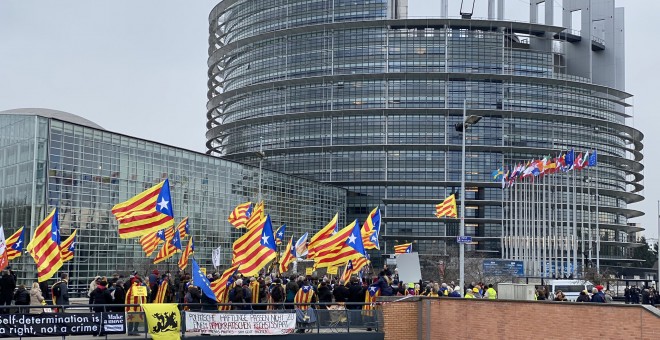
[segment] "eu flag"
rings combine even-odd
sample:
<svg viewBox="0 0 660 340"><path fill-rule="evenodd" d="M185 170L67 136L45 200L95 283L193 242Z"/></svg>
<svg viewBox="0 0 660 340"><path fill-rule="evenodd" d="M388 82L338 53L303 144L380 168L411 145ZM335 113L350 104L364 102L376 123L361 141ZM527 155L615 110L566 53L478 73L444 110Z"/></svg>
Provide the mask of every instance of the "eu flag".
<svg viewBox="0 0 660 340"><path fill-rule="evenodd" d="M193 284L201 289L204 294L211 299L215 301L216 297L212 289L211 290L211 285L209 281L200 268L198 264L194 258L192 259L193 271L192 269L193 280Z"/></svg>
<svg viewBox="0 0 660 340"><path fill-rule="evenodd" d="M597 164L597 153L595 149L592 154L590 156L588 160L588 165L589 167L596 166Z"/></svg>

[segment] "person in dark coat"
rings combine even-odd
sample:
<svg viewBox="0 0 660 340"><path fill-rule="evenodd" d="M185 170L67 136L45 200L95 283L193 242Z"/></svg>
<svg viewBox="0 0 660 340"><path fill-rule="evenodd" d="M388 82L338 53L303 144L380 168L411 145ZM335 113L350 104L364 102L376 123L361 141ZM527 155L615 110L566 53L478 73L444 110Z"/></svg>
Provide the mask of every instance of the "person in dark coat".
<svg viewBox="0 0 660 340"><path fill-rule="evenodd" d="M320 285L317 292L318 296L318 301L321 307L327 309L327 307L331 304L333 300L333 296L332 292L330 288L325 281L320 283Z"/></svg>
<svg viewBox="0 0 660 340"><path fill-rule="evenodd" d="M109 291L107 287L108 283L107 281L100 281L98 287L90 293L89 304L92 305L105 305L113 303L113 298ZM93 312L102 312L107 311L106 307L102 306L98 307L93 307Z"/></svg>
<svg viewBox="0 0 660 340"><path fill-rule="evenodd" d="M188 306L189 310L194 311L198 311L202 308L198 305L194 305L197 304L201 304L202 294L198 288L192 284L191 283L188 287L187 293L184 296L184 303L192 305Z"/></svg>
<svg viewBox="0 0 660 340"><path fill-rule="evenodd" d="M590 302L590 300L589 295L588 295L586 290L582 290L584 291L581 291L577 299L576 298L576 302Z"/></svg>
<svg viewBox="0 0 660 340"><path fill-rule="evenodd" d="M54 284L52 288L53 294L53 305L69 305L70 303L68 292L68 274L64 273L61 276L61 280Z"/></svg>
<svg viewBox="0 0 660 340"><path fill-rule="evenodd" d="M344 285L344 282L340 280L339 284L334 287L333 293L335 301L335 302L340 303L344 303L348 300L349 292L348 288Z"/></svg>
<svg viewBox="0 0 660 340"><path fill-rule="evenodd" d="M360 305L354 305L356 304L351 305L350 303L364 303L365 298L364 293L365 295L365 290L359 282L357 278L353 277L350 282L348 289L349 292L347 301L349 304L346 309L360 309L363 307Z"/></svg>
<svg viewBox="0 0 660 340"><path fill-rule="evenodd" d="M48 300L52 299L51 298L51 292L48 285L47 281L41 281L43 282L39 282L39 287L42 293L42 296L49 304Z"/></svg>
<svg viewBox="0 0 660 340"><path fill-rule="evenodd" d="M15 293L13 297L16 306L25 306L30 305L30 296L24 285L19 285L19 286ZM17 313L28 313L29 308L19 308Z"/></svg>
<svg viewBox="0 0 660 340"><path fill-rule="evenodd" d="M14 294L16 287L16 282L14 278L10 274L8 270L4 270L1 278L0 279L0 305L11 305ZM6 309L3 309L3 313L8 314L10 310Z"/></svg>
<svg viewBox="0 0 660 340"><path fill-rule="evenodd" d="M113 298L113 303L116 304L123 304L125 303L126 293L124 288L124 284L123 280L120 279L115 282L114 286L114 290L111 294ZM124 312L124 307L113 307L112 310L114 312Z"/></svg>

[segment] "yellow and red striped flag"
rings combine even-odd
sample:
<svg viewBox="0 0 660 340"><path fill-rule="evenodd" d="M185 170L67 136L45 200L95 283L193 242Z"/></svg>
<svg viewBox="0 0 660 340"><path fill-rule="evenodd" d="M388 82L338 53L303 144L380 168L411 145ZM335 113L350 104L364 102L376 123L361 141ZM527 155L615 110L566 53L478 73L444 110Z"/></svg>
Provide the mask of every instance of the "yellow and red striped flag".
<svg viewBox="0 0 660 340"><path fill-rule="evenodd" d="M334 241L336 236L340 236L336 239L340 241L338 246L333 246L329 249L325 249L317 254L314 259L316 268L320 268L334 266L342 264L350 260L365 256L365 252L362 241L359 223L358 223L357 219L336 234L328 239ZM348 235L346 235L346 230L349 230Z"/></svg>
<svg viewBox="0 0 660 340"><path fill-rule="evenodd" d="M365 292L365 303L362 308L363 309L362 314L364 316L373 316L373 309L375 309L377 296L380 296L380 287L376 285L370 285Z"/></svg>
<svg viewBox="0 0 660 340"><path fill-rule="evenodd" d="M307 246L308 250L308 258L314 258L316 250L316 248L320 243L322 241L331 236L338 231L338 212L327 225L314 235L311 238Z"/></svg>
<svg viewBox="0 0 660 340"><path fill-rule="evenodd" d="M169 285L168 280L164 278L158 288L158 290L154 299L153 303L165 303L165 299Z"/></svg>
<svg viewBox="0 0 660 340"><path fill-rule="evenodd" d="M291 237L290 241L287 245L283 254L282 255L280 260L279 271L281 273L288 271L288 267L296 258L295 250L297 250L293 246L293 237Z"/></svg>
<svg viewBox="0 0 660 340"><path fill-rule="evenodd" d="M228 218L228 222L233 225L237 229L246 227L246 223L250 217L252 212L252 202L247 202L237 205L233 210Z"/></svg>
<svg viewBox="0 0 660 340"><path fill-rule="evenodd" d="M455 195L453 194L446 198L445 198L443 202L436 205L436 211L435 215L439 218L444 217L450 217L457 218L457 209Z"/></svg>
<svg viewBox="0 0 660 340"><path fill-rule="evenodd" d="M249 230L260 226L263 221L265 217L265 210L263 201L257 204L251 214L246 224L247 229Z"/></svg>
<svg viewBox="0 0 660 340"><path fill-rule="evenodd" d="M169 237L167 230L165 233L166 239L165 243L161 248L159 252L153 261L154 265L164 261L168 259L181 250L180 241L179 231L175 229L174 225L171 229L173 230L173 236ZM178 241L178 247L176 246Z"/></svg>
<svg viewBox="0 0 660 340"><path fill-rule="evenodd" d="M189 257L194 253L194 245L192 235L188 242L187 246L183 252L178 262L178 266L182 271L186 269L188 264Z"/></svg>
<svg viewBox="0 0 660 340"><path fill-rule="evenodd" d="M370 261L365 257L359 257L355 259L350 260L346 263L344 271L341 278L344 282L348 282L348 281L353 274L358 274L363 267L367 265Z"/></svg>
<svg viewBox="0 0 660 340"><path fill-rule="evenodd" d="M37 266L38 281L41 282L48 280L60 269L63 264L59 247L60 241L60 231L58 219L58 210L56 207L41 223L35 230L34 234L30 242L26 248L33 258Z"/></svg>
<svg viewBox="0 0 660 340"><path fill-rule="evenodd" d="M345 283L349 282L350 279L352 274L353 274L353 260L349 260L346 264L343 272L341 278L341 280Z"/></svg>
<svg viewBox="0 0 660 340"><path fill-rule="evenodd" d="M294 303L296 304L295 308L298 309L305 310L309 308L308 304L312 302L315 293L313 287L310 285L303 285L296 294L294 298ZM303 305L297 305L301 303Z"/></svg>
<svg viewBox="0 0 660 340"><path fill-rule="evenodd" d="M181 240L185 239L188 234L189 234L189 230L188 217L186 217L178 224L177 228L179 232Z"/></svg>
<svg viewBox="0 0 660 340"><path fill-rule="evenodd" d="M159 230L157 232L141 236L139 241L147 257L149 257L165 239L165 234L164 230Z"/></svg>
<svg viewBox="0 0 660 340"><path fill-rule="evenodd" d="M400 254L411 253L412 251L412 243L405 243L407 244L395 245L394 248L395 254Z"/></svg>
<svg viewBox="0 0 660 340"><path fill-rule="evenodd" d="M268 214L260 225L251 229L237 240L233 245L234 257L232 261L232 265L241 264L240 272L245 276L252 276L258 274L258 272L276 257L276 247L273 233L271 220Z"/></svg>
<svg viewBox="0 0 660 340"><path fill-rule="evenodd" d="M377 207L371 211L364 223L361 230L361 233L365 250L374 249L380 249L378 240L381 223L381 216L380 211L378 207Z"/></svg>
<svg viewBox="0 0 660 340"><path fill-rule="evenodd" d="M227 303L227 298L228 288L233 284L234 280L234 275L237 275L239 272L240 264L232 266L223 272L219 279L212 281L210 285L213 292L216 297L217 302L222 303Z"/></svg>
<svg viewBox="0 0 660 340"><path fill-rule="evenodd" d="M73 232L67 239L60 244L60 246L61 258L63 263L69 261L73 259L75 250L76 240L77 229L73 231Z"/></svg>
<svg viewBox="0 0 660 340"><path fill-rule="evenodd" d="M124 202L117 204L112 208L112 212L119 223L118 229L120 238L132 238L148 234L174 225L173 208L169 185L169 181L167 179Z"/></svg>
<svg viewBox="0 0 660 340"><path fill-rule="evenodd" d="M6 240L7 250L7 254L8 260L12 260L21 256L24 246L24 227L22 227L19 229Z"/></svg>

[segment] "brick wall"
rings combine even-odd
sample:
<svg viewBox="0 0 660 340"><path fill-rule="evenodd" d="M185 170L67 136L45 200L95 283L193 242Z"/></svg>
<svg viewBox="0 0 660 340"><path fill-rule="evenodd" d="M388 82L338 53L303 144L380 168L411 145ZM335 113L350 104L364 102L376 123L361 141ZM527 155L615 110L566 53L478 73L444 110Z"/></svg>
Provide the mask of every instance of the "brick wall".
<svg viewBox="0 0 660 340"><path fill-rule="evenodd" d="M568 339L572 338L589 339L660 339L660 312L652 312L639 305L542 302L538 301L524 301L436 298L416 298L400 302L387 302L388 298L383 298L383 316L385 340L430 339Z"/></svg>

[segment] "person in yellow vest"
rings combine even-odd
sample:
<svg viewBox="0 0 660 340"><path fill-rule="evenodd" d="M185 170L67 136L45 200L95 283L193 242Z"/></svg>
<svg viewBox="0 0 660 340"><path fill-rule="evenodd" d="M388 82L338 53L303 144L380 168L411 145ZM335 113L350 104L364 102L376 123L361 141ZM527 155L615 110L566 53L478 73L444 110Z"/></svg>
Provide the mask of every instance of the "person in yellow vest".
<svg viewBox="0 0 660 340"><path fill-rule="evenodd" d="M497 299L497 293L495 289L493 288L493 284L489 284L488 287L488 288L485 293L485 297L488 299Z"/></svg>
<svg viewBox="0 0 660 340"><path fill-rule="evenodd" d="M473 294L477 293L478 295L478 289L476 288L472 288L474 289L468 289L465 294L464 298L470 298L474 299L475 297L475 295ZM475 291L476 289L476 293Z"/></svg>
<svg viewBox="0 0 660 340"><path fill-rule="evenodd" d="M138 335L138 328L140 323L143 322L143 317L142 310L141 306L126 306L125 309L127 313L128 329L128 335ZM141 286L146 287L139 277L135 276L132 280L131 286L126 293L125 304L142 304L146 303L146 296L137 296L137 287Z"/></svg>

